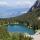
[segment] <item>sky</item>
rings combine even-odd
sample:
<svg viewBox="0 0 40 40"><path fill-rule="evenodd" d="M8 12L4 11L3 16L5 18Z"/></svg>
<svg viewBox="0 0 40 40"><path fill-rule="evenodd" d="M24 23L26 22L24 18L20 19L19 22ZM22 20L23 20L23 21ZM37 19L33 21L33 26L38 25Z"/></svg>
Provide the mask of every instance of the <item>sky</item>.
<svg viewBox="0 0 40 40"><path fill-rule="evenodd" d="M23 14L23 13L28 11L34 4L36 1L37 0L0 0L0 18L4 18L14 16ZM17 10L18 10L18 11L17 12ZM19 14L19 12L20 12L20 13Z"/></svg>

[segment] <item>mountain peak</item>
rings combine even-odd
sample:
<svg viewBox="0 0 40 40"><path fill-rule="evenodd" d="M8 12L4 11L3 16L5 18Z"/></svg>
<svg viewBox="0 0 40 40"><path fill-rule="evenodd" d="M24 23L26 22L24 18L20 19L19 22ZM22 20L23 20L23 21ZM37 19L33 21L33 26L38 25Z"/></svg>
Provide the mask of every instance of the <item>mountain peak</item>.
<svg viewBox="0 0 40 40"><path fill-rule="evenodd" d="M33 6L32 6L28 12L32 12L33 9L40 8L40 0L37 0Z"/></svg>
<svg viewBox="0 0 40 40"><path fill-rule="evenodd" d="M36 8L40 8L40 0L37 0L33 7Z"/></svg>

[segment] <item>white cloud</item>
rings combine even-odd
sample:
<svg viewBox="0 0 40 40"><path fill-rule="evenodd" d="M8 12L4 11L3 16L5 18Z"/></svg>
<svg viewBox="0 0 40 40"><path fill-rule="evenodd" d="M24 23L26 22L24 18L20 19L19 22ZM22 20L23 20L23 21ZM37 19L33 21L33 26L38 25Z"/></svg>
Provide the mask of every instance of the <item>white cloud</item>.
<svg viewBox="0 0 40 40"><path fill-rule="evenodd" d="M0 5L1 7L5 7L5 6L8 7L8 9L10 9L10 7L13 9L13 8L15 9L18 8L18 9L21 9L21 8L27 8L27 10L25 9L26 10L19 13L18 12L8 12L6 7L6 10L3 8L3 10L2 9L0 9L0 18L7 18L11 16L17 16L17 15L20 15L27 12L29 9L35 3L36 0L2 0L2 1L0 1ZM6 12L7 11L7 12Z"/></svg>
<svg viewBox="0 0 40 40"><path fill-rule="evenodd" d="M4 1L0 1L0 6L7 6L8 4L8 3Z"/></svg>
<svg viewBox="0 0 40 40"><path fill-rule="evenodd" d="M17 1L15 5L17 6L24 7L28 7L32 5L31 2L23 1Z"/></svg>
<svg viewBox="0 0 40 40"><path fill-rule="evenodd" d="M17 1L13 0L3 0L5 1L0 1L0 5L2 6L13 7L24 7L22 8L26 7L30 7L34 4L35 0L34 1L33 3L33 0L15 0Z"/></svg>

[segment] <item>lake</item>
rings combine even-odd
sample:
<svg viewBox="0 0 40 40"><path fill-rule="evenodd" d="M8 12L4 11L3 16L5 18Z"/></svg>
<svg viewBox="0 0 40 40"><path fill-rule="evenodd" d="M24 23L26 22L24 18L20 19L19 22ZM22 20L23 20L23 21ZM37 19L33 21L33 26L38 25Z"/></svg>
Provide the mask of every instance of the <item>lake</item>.
<svg viewBox="0 0 40 40"><path fill-rule="evenodd" d="M8 30L7 28L8 32L25 32L32 35L33 33L34 35L34 31L31 29L30 29L24 25L16 24L12 25L8 25Z"/></svg>

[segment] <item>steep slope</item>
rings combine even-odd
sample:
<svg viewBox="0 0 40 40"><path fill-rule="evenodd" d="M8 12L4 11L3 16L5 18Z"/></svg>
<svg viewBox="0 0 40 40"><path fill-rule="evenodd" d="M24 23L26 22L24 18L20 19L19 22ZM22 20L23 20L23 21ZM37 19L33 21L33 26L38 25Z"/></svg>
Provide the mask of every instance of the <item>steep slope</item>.
<svg viewBox="0 0 40 40"><path fill-rule="evenodd" d="M37 0L34 6L34 8L40 8L40 0Z"/></svg>
<svg viewBox="0 0 40 40"><path fill-rule="evenodd" d="M40 0L37 0L34 5L30 8L29 12L32 12L33 9L40 8Z"/></svg>
<svg viewBox="0 0 40 40"><path fill-rule="evenodd" d="M29 23L29 25L38 26L40 29L40 8L38 9L39 8L35 9L31 12L29 12L16 18L15 19L20 22L25 23Z"/></svg>

